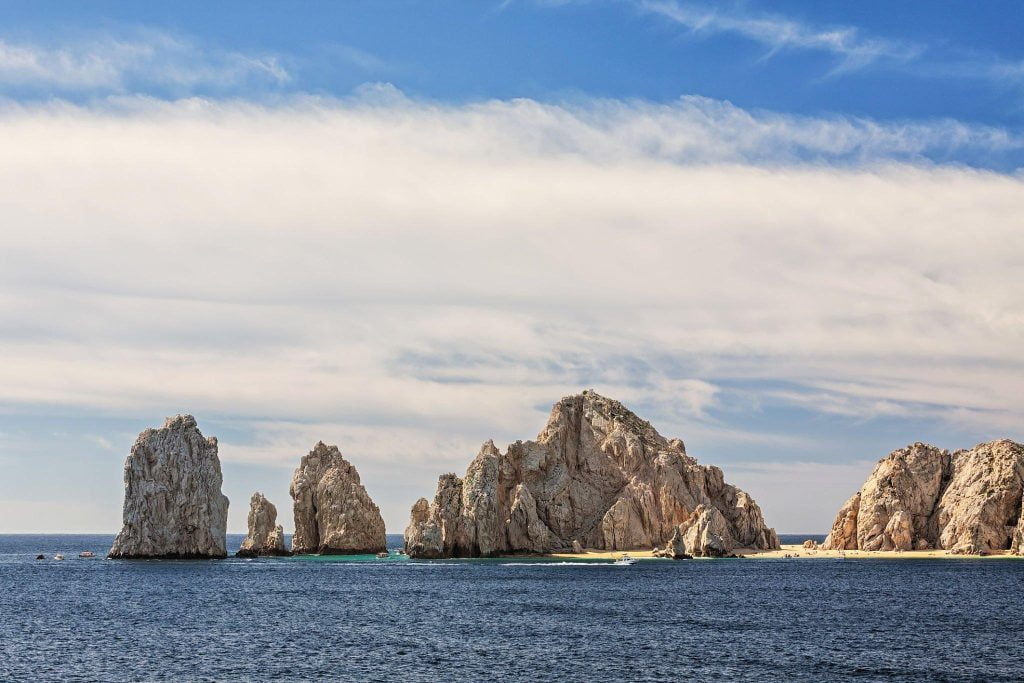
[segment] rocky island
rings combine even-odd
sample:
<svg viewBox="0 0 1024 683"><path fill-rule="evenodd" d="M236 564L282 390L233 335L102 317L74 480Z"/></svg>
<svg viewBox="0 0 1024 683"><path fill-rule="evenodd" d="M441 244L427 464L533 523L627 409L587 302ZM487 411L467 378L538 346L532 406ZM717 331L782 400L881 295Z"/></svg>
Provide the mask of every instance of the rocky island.
<svg viewBox="0 0 1024 683"><path fill-rule="evenodd" d="M254 492L250 501L250 510L248 514L248 532L236 555L240 557L275 556L286 556L291 554L285 546L283 527L277 524L277 509L261 492Z"/></svg>
<svg viewBox="0 0 1024 683"><path fill-rule="evenodd" d="M354 466L343 457L337 446L329 446L320 441L302 459L294 474L290 488L290 494L294 502L294 532L291 552L299 554L375 554L386 550L385 525L379 509L367 493Z"/></svg>
<svg viewBox="0 0 1024 683"><path fill-rule="evenodd" d="M661 553L675 556L728 556L737 548L774 549L780 547L774 530L766 526L760 508L745 492L725 482L720 468L700 464L687 454L682 440L666 438L620 403L589 391L556 402L546 425L535 441L516 441L502 454L490 440L484 444L462 478L452 474L442 474L432 503L423 497L414 504L405 536L405 549L410 557L425 558L494 556L501 554L571 552L585 547L608 551L662 548Z"/></svg>
<svg viewBox="0 0 1024 683"><path fill-rule="evenodd" d="M123 526L109 553L109 558L163 558L190 559L226 557L226 532L228 500L221 492L222 478L216 437L204 438L191 414L168 417L162 428L144 430L134 443L124 465L124 481Z"/></svg>
<svg viewBox="0 0 1024 683"><path fill-rule="evenodd" d="M895 451L880 461L859 491L842 506L822 547L827 550L865 550L869 551L941 549L953 554L983 555L1007 550L1018 553L1024 551L1024 445L1005 439L978 445L969 450L947 451L927 444L917 443Z"/></svg>

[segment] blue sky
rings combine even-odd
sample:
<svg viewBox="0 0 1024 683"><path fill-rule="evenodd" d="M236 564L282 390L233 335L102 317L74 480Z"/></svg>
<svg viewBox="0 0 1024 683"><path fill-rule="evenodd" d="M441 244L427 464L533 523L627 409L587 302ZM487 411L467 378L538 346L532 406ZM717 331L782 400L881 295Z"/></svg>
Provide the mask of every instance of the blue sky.
<svg viewBox="0 0 1024 683"><path fill-rule="evenodd" d="M335 442L358 467L392 531L400 531L415 498L432 493L437 473L463 470L481 442L533 437L558 397L591 387L622 400L751 492L782 532L820 532L879 456L916 439L954 448L1021 433L1024 329L1024 40L1024 11L1018 3L690 3L654 0L613 2L479 2L237 3L0 3L0 130L8 142L0 169L0 350L6 360L0 376L0 531L115 531L119 519L121 463L137 432L175 412L192 412L220 442L233 530L243 531L247 496L260 488L284 511L291 468L318 439Z"/></svg>
<svg viewBox="0 0 1024 683"><path fill-rule="evenodd" d="M342 96L366 81L388 81L410 95L448 100L525 97L545 99L583 96L671 101L686 93L727 100L741 107L814 115L834 113L888 119L952 118L985 125L1018 127L1022 124L1023 12L1015 2L961 3L726 3L712 4L669 2L387 2L304 3L302 9L279 3L4 3L0 10L6 41L58 47L97 40L142 40L154 30L210 53L230 52L276 58L289 76L282 81L261 83L264 92L311 92ZM163 96L181 94L158 83L136 83L140 90ZM193 91L218 93L217 84L207 83ZM253 83L246 83L237 90L249 96Z"/></svg>

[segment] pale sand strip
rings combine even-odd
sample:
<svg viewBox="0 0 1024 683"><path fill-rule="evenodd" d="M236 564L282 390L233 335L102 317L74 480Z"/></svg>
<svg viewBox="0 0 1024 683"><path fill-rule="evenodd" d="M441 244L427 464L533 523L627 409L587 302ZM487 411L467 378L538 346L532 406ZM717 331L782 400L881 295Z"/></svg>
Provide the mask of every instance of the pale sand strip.
<svg viewBox="0 0 1024 683"><path fill-rule="evenodd" d="M769 551L750 549L737 549L736 554L755 559L785 559L787 555L792 559L837 559L843 557L848 559L1024 559L1024 557L1012 555L1007 551L1001 551L987 556L951 554L944 550L902 551L808 550L799 545L783 545L780 550ZM591 560L604 559L611 560L621 558L623 551L608 551L588 549L582 554L564 553L553 553L547 557L562 559L576 559ZM639 559L654 559L651 549L643 550L638 549L626 551L630 556Z"/></svg>

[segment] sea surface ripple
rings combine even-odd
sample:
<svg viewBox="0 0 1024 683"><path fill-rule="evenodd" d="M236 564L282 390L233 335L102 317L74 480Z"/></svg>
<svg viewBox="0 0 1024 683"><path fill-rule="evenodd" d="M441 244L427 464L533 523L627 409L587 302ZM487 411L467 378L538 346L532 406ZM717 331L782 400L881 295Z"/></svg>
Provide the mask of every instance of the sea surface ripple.
<svg viewBox="0 0 1024 683"><path fill-rule="evenodd" d="M1024 676L1024 640L1019 627L1024 608L1024 562L1008 560L792 560L642 561L631 567L522 560L415 562L397 558L299 558L209 561L112 561L103 559L111 536L0 535L0 679L97 681L266 680L450 681L655 680L1021 680ZM78 552L87 548L101 557L79 560ZM50 559L59 551L68 558L61 563ZM228 544L236 548L242 536L231 536Z"/></svg>

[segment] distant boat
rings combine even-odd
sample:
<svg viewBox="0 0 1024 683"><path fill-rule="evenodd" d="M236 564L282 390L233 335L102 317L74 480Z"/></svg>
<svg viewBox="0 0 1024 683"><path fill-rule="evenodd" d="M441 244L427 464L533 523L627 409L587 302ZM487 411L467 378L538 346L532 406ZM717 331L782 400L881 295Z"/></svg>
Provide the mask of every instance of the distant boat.
<svg viewBox="0 0 1024 683"><path fill-rule="evenodd" d="M629 566L635 564L637 560L631 557L627 554L623 554L620 558L612 563L614 565L625 566Z"/></svg>
<svg viewBox="0 0 1024 683"><path fill-rule="evenodd" d="M58 554L55 555L53 559L57 561L61 561L65 559L63 555L58 553Z"/></svg>
<svg viewBox="0 0 1024 683"><path fill-rule="evenodd" d="M87 550L80 553L79 552L79 557L82 558L92 558L97 557L95 553Z"/></svg>
<svg viewBox="0 0 1024 683"><path fill-rule="evenodd" d="M376 557L379 559L384 559L388 557L389 557L389 553L387 551L383 551L378 553L377 552Z"/></svg>

